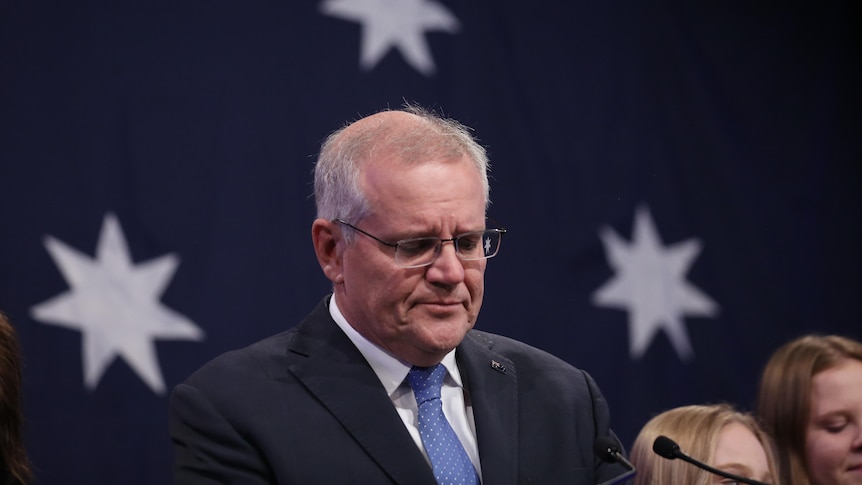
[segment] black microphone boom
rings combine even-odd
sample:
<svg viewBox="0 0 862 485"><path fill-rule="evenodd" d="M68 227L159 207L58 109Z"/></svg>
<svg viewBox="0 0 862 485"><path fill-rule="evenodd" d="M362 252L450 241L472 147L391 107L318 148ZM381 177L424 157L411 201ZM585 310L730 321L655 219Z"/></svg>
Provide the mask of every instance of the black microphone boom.
<svg viewBox="0 0 862 485"><path fill-rule="evenodd" d="M665 458L672 460L678 458L709 472L742 483L753 485L769 485L769 484L740 476L714 468L691 457L681 451L679 445L671 439L663 435L657 437L653 444L653 451L657 454Z"/></svg>
<svg viewBox="0 0 862 485"><path fill-rule="evenodd" d="M636 470L633 464L623 456L620 449L615 440L607 436L598 436L594 442L594 451L596 455L600 457L605 461L611 463L620 463L628 469L625 473L601 483L600 485L613 485L618 484L630 478L636 474Z"/></svg>

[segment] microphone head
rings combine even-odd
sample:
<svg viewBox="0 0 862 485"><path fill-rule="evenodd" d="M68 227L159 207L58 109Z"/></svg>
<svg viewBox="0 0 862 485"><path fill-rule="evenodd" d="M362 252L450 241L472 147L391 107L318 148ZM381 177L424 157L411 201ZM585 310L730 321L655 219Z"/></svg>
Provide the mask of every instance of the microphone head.
<svg viewBox="0 0 862 485"><path fill-rule="evenodd" d="M655 440L653 444L653 451L664 458L671 459L675 459L679 457L681 453L680 450L679 445L671 439L660 434Z"/></svg>
<svg viewBox="0 0 862 485"><path fill-rule="evenodd" d="M618 461L615 455L622 453L616 441L608 436L598 436L594 442L594 451L597 456L601 457L604 461L613 463Z"/></svg>

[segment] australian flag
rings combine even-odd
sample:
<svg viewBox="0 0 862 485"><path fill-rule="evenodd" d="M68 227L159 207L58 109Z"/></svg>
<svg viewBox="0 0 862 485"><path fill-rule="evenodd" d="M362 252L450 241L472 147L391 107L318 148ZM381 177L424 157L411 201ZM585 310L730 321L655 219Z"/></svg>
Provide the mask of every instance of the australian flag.
<svg viewBox="0 0 862 485"><path fill-rule="evenodd" d="M364 115L412 101L470 125L492 159L490 215L508 230L498 257L488 262L485 302L476 327L532 343L593 374L609 401L613 426L627 447L646 420L664 409L684 404L726 402L751 410L760 369L776 346L803 333L835 333L862 338L862 181L860 177L860 17L849 0L768 5L762 2L427 0L180 1L2 0L0 9L0 306L19 332L23 353L26 442L38 485L114 484L143 485L170 483L172 450L166 427L169 389L214 356L294 326L330 288L312 254L311 168L321 142L329 132Z"/></svg>

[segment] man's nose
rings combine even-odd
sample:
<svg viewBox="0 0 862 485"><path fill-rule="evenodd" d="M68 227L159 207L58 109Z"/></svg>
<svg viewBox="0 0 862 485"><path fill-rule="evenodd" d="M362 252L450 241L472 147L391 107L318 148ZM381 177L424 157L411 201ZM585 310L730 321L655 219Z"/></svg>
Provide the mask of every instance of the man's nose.
<svg viewBox="0 0 862 485"><path fill-rule="evenodd" d="M447 284L453 284L460 283L464 277L464 267L461 259L457 254L454 241L450 240L442 240L435 259L429 267L425 276L431 281Z"/></svg>

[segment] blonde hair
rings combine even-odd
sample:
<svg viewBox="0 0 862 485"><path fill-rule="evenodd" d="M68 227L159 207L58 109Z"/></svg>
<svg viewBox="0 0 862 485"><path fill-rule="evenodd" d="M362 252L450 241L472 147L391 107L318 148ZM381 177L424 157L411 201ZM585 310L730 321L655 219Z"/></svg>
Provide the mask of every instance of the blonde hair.
<svg viewBox="0 0 862 485"><path fill-rule="evenodd" d="M652 446L658 436L663 435L673 440L691 457L708 464L714 453L720 432L727 424L736 423L741 424L751 431L762 445L766 453L769 469L773 477L776 476L773 446L769 437L760 427L752 415L738 411L728 404L717 404L713 405L693 405L678 407L664 412L654 417L642 428L633 445L631 452L631 461L638 470L633 485L705 485L714 479L713 475L681 460L670 460L653 453Z"/></svg>
<svg viewBox="0 0 862 485"><path fill-rule="evenodd" d="M816 374L836 366L847 358L862 361L862 343L837 335L806 335L785 344L775 351L764 368L760 383L757 411L766 429L775 440L782 485L809 485L810 481L806 463L806 432L809 418L812 379Z"/></svg>

